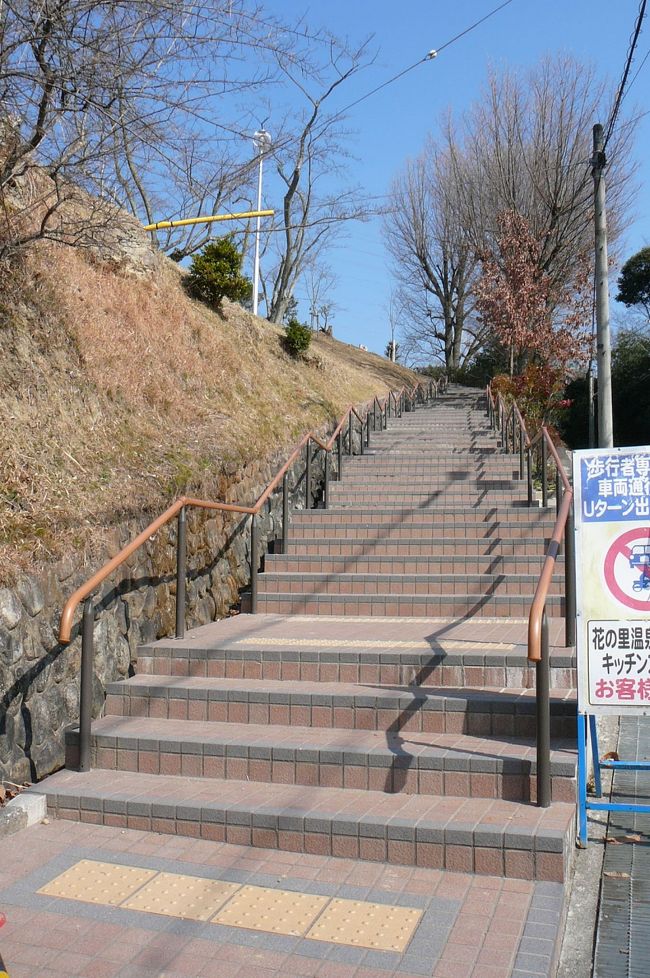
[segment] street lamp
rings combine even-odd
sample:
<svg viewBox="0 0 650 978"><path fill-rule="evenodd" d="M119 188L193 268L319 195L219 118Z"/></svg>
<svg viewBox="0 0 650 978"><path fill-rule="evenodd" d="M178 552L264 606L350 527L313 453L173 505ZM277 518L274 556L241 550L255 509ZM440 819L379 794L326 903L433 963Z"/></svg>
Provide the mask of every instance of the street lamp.
<svg viewBox="0 0 650 978"><path fill-rule="evenodd" d="M257 205L257 210L261 211L262 193L263 161L265 153L268 152L271 146L271 136L266 130L260 129L253 134L253 140L259 154L258 190ZM253 314L257 316L258 310L259 286L259 258L260 236L260 216L258 216L256 222L256 228L254 262L253 301Z"/></svg>

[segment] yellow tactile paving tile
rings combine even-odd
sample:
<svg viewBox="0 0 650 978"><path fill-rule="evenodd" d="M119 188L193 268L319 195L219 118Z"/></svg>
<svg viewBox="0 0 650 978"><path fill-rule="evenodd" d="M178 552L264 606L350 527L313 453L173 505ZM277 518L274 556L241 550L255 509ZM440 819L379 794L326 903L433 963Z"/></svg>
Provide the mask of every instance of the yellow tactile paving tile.
<svg viewBox="0 0 650 978"><path fill-rule="evenodd" d="M277 890L268 888L247 885L242 887L212 920L214 923L292 936L303 936L310 926L329 901L328 897L310 895L298 892Z"/></svg>
<svg viewBox="0 0 650 978"><path fill-rule="evenodd" d="M306 935L307 938L340 944L364 947L378 950L403 952L412 937L422 915L420 910L335 898L329 904Z"/></svg>
<svg viewBox="0 0 650 978"><path fill-rule="evenodd" d="M122 908L200 921L208 921L240 888L241 884L190 876L161 872L132 896L121 904Z"/></svg>
<svg viewBox="0 0 650 978"><path fill-rule="evenodd" d="M82 860L38 890L40 894L89 903L119 907L128 910L225 925L264 932L387 951L404 951L422 916L421 910L316 895L145 869L90 860Z"/></svg>
<svg viewBox="0 0 650 978"><path fill-rule="evenodd" d="M157 875L156 871L90 860L82 860L38 890L41 894L103 905L118 906L144 884Z"/></svg>
<svg viewBox="0 0 650 978"><path fill-rule="evenodd" d="M392 649L397 650L401 649L435 651L443 648L473 650L479 645L482 649L497 650L513 650L516 646L512 643L447 639L436 643L434 648L429 642L419 641L365 640L311 639L288 639L272 638L239 639L232 644L241 645L246 644L272 646L286 646L362 648Z"/></svg>

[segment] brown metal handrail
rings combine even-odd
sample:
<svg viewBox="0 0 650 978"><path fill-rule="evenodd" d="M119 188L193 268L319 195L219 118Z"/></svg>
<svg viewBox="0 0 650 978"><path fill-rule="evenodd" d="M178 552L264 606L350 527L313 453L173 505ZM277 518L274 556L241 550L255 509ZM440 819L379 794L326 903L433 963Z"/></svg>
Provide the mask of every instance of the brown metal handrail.
<svg viewBox="0 0 650 978"><path fill-rule="evenodd" d="M573 528L573 488L548 430L543 424L531 439L522 415L515 401L509 414L506 418L506 405L499 393L495 399L489 384L486 391L491 426L501 429L503 450L508 451L508 425L512 417L512 444L514 452L515 438L515 418L519 427L520 463L520 477L523 477L523 452L525 447L527 463L528 505L532 507L533 497L532 472L532 453L536 446L540 447L542 478L542 505L546 507L548 500L547 458L549 451L556 468L556 519L529 613L527 658L536 668L537 761L537 804L541 807L549 807L551 800L550 744L550 667L548 625L545 608L558 554L563 540L565 549L565 646L575 646L576 628L576 611L574 573L575 558Z"/></svg>
<svg viewBox="0 0 650 978"><path fill-rule="evenodd" d="M186 512L188 507L234 513L250 516L251 612L257 610L257 579L259 567L258 525L257 517L274 490L282 483L282 548L286 553L289 516L288 472L305 448L305 507L311 508L311 477L312 443L325 453L324 476L324 505L329 507L330 458L336 444L338 453L338 479L342 474L343 430L348 425L348 454L353 454L353 419L358 420L360 431L360 454L370 444L370 418L376 431L378 404L380 408L379 419L382 428L387 426L392 395L400 416L407 402L414 408L419 393L424 391L423 399L425 403L437 396L447 386L431 380L427 386L419 382L411 388L404 386L395 394L392 390L381 403L376 396L364 414L350 404L328 440L324 441L311 431L306 433L252 506L210 501L187 496L180 497L77 589L67 600L62 613L58 640L63 644L70 643L74 614L83 601L79 737L79 771L87 771L90 767L90 736L93 690L93 646L94 612L91 596L106 579L159 530L177 517L176 560L176 638L183 638L185 629L186 564Z"/></svg>

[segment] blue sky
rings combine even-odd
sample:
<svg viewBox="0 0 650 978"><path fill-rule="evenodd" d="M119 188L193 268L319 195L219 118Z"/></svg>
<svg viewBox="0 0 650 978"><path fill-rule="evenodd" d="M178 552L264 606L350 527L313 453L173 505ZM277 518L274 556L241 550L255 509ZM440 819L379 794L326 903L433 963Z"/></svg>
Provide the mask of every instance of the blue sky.
<svg viewBox="0 0 650 978"><path fill-rule="evenodd" d="M515 0L507 7L439 55L438 59L427 62L349 112L349 126L355 132L350 141L349 184L359 184L367 195L383 195L407 158L418 154L427 133L435 129L438 118L448 106L460 112L479 96L489 65L531 65L550 52L568 52L585 61L594 63L600 75L617 85L621 75L638 7L638 0ZM497 0L459 0L444 3L433 0L408 0L402 3L386 0L331 0L308 8L299 0L268 0L267 7L286 18L306 13L311 24L358 41L372 33L378 54L375 63L341 88L332 108L340 108L444 43L497 5ZM334 319L334 334L341 339L382 353L389 338L387 311L392 283L381 233L381 218L375 218L363 224L347 224L345 234L327 259L337 277L335 300L340 308ZM640 187L635 217L623 245L624 258L650 242L650 114L640 121L634 151L640 164L638 176ZM625 100L625 110L634 113L646 111L650 86L650 57ZM633 74L650 48L650 19L638 43ZM301 319L308 321L308 302L300 301ZM297 289L298 300L304 300L304 288ZM266 127L273 130L272 113Z"/></svg>

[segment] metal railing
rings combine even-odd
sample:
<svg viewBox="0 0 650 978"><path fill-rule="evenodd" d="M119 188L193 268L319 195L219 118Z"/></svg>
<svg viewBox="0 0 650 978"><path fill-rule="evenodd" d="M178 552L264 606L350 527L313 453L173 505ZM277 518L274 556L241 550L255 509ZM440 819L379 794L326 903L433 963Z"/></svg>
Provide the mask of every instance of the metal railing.
<svg viewBox="0 0 650 978"><path fill-rule="evenodd" d="M509 407L499 393L494 395L489 384L486 390L488 415L491 427L500 432L502 451L519 454L519 476L523 481L525 465L527 485L527 502L530 507L534 502L533 468L536 461L541 475L542 506L547 507L549 498L548 471L549 460L555 467L556 519L529 613L528 628L528 660L536 664L536 697L537 803L539 807L549 807L551 800L550 745L550 659L546 603L559 551L564 542L565 600L565 646L574 646L576 637L575 556L573 510L573 488L547 428L542 425L535 436L529 436L523 417L515 401Z"/></svg>
<svg viewBox="0 0 650 978"><path fill-rule="evenodd" d="M337 453L337 479L341 478L345 438L347 434L347 454L353 455L355 428L359 433L359 451L362 455L370 443L371 431L383 430L391 417L401 417L404 411L415 409L417 403L428 403L446 389L447 381L444 377L438 382L434 380L390 392L384 399L375 398L365 410L358 411L352 404L348 407L328 440L324 441L311 431L305 434L253 505L232 504L183 496L178 499L84 583L68 598L62 613L58 639L63 645L70 642L76 609L83 602L81 629L81 661L79 727L79 771L90 770L90 741L94 660L94 633L95 612L93 596L99 586L155 534L173 519L177 520L176 545L176 582L175 637L183 639L185 632L187 560L187 511L189 507L250 516L250 604L252 614L257 612L260 555L258 518L262 508L280 485L282 493L282 552L287 553L290 502L289 471L295 462L304 454L305 509L312 507L312 475L313 449L324 452L324 508L329 508L332 453Z"/></svg>

